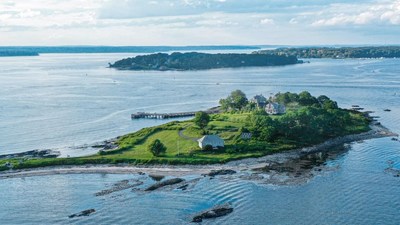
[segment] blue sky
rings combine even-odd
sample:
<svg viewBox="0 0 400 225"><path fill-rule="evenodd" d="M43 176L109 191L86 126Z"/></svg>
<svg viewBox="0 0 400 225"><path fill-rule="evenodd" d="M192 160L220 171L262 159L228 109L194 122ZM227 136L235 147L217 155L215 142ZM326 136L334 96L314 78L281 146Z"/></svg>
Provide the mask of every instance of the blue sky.
<svg viewBox="0 0 400 225"><path fill-rule="evenodd" d="M355 0L351 1L337 0L226 0L0 0L0 45L193 45L268 44L307 45L342 44L400 44L400 0Z"/></svg>

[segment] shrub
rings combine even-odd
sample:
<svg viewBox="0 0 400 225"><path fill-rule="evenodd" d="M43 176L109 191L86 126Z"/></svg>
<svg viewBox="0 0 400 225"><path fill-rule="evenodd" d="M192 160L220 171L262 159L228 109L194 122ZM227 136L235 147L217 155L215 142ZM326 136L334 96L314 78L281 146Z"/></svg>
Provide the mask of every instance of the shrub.
<svg viewBox="0 0 400 225"><path fill-rule="evenodd" d="M154 140L148 147L148 149L153 155L154 156L158 156L165 153L167 149L163 143L158 139Z"/></svg>
<svg viewBox="0 0 400 225"><path fill-rule="evenodd" d="M204 146L203 150L208 151L212 151L213 150L213 146L211 145L208 145Z"/></svg>

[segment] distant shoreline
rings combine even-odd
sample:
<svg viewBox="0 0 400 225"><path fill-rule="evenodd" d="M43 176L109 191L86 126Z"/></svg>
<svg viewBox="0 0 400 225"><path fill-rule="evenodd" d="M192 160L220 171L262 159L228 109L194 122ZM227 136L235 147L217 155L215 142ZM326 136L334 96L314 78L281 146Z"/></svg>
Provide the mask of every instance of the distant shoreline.
<svg viewBox="0 0 400 225"><path fill-rule="evenodd" d="M150 173L171 176L198 175L206 174L213 170L229 169L238 171L259 169L265 167L268 163L273 162L282 163L306 155L319 152L328 152L333 148L337 146L349 143L371 139L397 136L399 135L390 131L390 130L376 122L370 124L371 131L334 138L313 146L290 150L257 158L249 158L231 161L224 164L190 165L163 165L159 164L145 165L128 165L124 164L116 165L107 164L103 165L64 166L57 166L37 168L6 171L0 172L0 179L17 178L36 176L41 176L65 174L121 174L144 173Z"/></svg>

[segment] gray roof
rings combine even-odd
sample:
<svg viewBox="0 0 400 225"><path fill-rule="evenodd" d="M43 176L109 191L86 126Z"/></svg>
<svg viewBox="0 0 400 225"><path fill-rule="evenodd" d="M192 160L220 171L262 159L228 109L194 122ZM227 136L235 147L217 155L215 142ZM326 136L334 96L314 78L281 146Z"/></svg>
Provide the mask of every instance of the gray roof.
<svg viewBox="0 0 400 225"><path fill-rule="evenodd" d="M206 135L199 139L198 138L199 147L202 148L203 148L208 145L211 145L213 148L224 147L224 140L218 136L216 135Z"/></svg>
<svg viewBox="0 0 400 225"><path fill-rule="evenodd" d="M212 142L210 143L221 141L222 139L222 141L224 140L217 135L206 135L201 138L197 140L199 141L197 142Z"/></svg>

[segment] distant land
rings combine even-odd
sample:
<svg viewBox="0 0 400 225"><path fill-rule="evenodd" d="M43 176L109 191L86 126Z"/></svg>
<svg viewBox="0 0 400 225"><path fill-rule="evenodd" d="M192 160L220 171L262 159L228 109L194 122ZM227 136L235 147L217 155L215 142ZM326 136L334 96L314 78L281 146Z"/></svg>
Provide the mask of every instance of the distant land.
<svg viewBox="0 0 400 225"><path fill-rule="evenodd" d="M274 66L290 65L300 63L296 56L269 54L239 54L235 53L223 54L211 54L194 52L184 53L175 52L171 54L161 53L146 55L142 55L131 58L122 59L110 65L110 67L122 70L157 70L161 71L170 70L199 70L223 68L251 67Z"/></svg>
<svg viewBox="0 0 400 225"><path fill-rule="evenodd" d="M38 53L33 51L21 50L14 50L8 49L10 50L4 50L0 49L0 57L7 57L24 56L37 56L40 54Z"/></svg>
<svg viewBox="0 0 400 225"><path fill-rule="evenodd" d="M0 56L26 56L42 54L51 53L154 53L158 52L181 51L198 51L221 50L258 50L262 48L258 46L223 45L225 46L8 46L0 46Z"/></svg>
<svg viewBox="0 0 400 225"><path fill-rule="evenodd" d="M379 46L375 47L369 46L364 47L341 47L337 48L331 47L311 47L289 48L279 48L271 50L262 50L254 53L265 54L273 54L284 55L295 56L299 58L400 58L400 46Z"/></svg>

